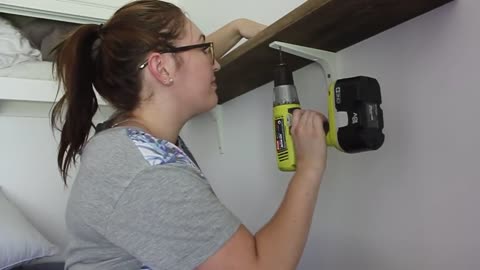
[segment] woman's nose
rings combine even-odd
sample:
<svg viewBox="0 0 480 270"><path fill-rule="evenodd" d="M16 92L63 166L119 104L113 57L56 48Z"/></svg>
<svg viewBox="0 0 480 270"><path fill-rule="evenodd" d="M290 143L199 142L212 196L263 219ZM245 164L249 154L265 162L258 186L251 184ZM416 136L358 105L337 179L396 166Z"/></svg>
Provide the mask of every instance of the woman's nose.
<svg viewBox="0 0 480 270"><path fill-rule="evenodd" d="M219 70L221 69L221 65L219 64L217 60L216 59L213 66L214 72L220 71Z"/></svg>

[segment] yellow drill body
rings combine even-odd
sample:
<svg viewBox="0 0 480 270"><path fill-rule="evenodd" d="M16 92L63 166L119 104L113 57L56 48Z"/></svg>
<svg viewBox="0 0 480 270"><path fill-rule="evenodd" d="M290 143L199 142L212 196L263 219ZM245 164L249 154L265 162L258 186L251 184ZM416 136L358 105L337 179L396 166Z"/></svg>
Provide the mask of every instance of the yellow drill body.
<svg viewBox="0 0 480 270"><path fill-rule="evenodd" d="M276 152L278 168L283 171L296 171L296 166L295 149L290 129L292 120L292 116L291 112L295 109L300 109L300 103L294 103L292 104L288 104L278 105L273 107L273 117L274 129L276 148Z"/></svg>

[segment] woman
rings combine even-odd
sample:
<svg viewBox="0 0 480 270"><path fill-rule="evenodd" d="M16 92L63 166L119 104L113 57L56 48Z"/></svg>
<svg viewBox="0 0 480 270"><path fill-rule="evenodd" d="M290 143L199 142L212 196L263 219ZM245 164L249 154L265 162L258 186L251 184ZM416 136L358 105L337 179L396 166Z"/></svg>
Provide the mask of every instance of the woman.
<svg viewBox="0 0 480 270"><path fill-rule="evenodd" d="M89 25L81 26L56 48L55 62L57 74L66 92L54 109L51 124L62 123L58 162L65 184L70 165L81 153L81 161L66 210L66 219L69 236L65 269L209 269L294 269L298 263L306 241L326 159L325 135L322 126L323 116L316 112L299 110L294 113L292 129L297 151L298 167L279 210L268 224L253 236L218 199L205 177L178 136L183 125L194 116L212 109L218 103L214 72L220 69L213 50L214 45L220 57L243 37L250 38L264 27L249 20L236 20L206 38L178 7L161 1L143 0L128 4L117 11L104 26ZM88 140L93 115L97 109L97 101L92 87L119 112L111 119L112 127L100 132Z"/></svg>

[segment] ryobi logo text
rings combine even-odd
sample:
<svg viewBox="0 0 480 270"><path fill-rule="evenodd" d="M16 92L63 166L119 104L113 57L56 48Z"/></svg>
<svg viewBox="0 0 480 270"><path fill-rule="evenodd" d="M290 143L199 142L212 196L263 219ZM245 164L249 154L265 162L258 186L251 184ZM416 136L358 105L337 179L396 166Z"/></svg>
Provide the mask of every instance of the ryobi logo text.
<svg viewBox="0 0 480 270"><path fill-rule="evenodd" d="M341 89L340 87L336 87L335 90L335 98L336 104L340 104L341 102Z"/></svg>

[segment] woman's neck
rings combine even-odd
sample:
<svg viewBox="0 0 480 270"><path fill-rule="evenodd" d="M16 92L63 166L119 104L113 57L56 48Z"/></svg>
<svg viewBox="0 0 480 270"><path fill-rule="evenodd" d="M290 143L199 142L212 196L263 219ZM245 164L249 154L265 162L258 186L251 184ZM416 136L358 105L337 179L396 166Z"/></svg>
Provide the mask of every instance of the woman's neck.
<svg viewBox="0 0 480 270"><path fill-rule="evenodd" d="M162 111L152 111L147 109L139 110L134 111L129 117L127 117L121 125L127 125L136 126L143 129L148 133L159 139L167 140L172 143L176 143L180 132L187 120L184 120L178 112L165 110L166 108Z"/></svg>

